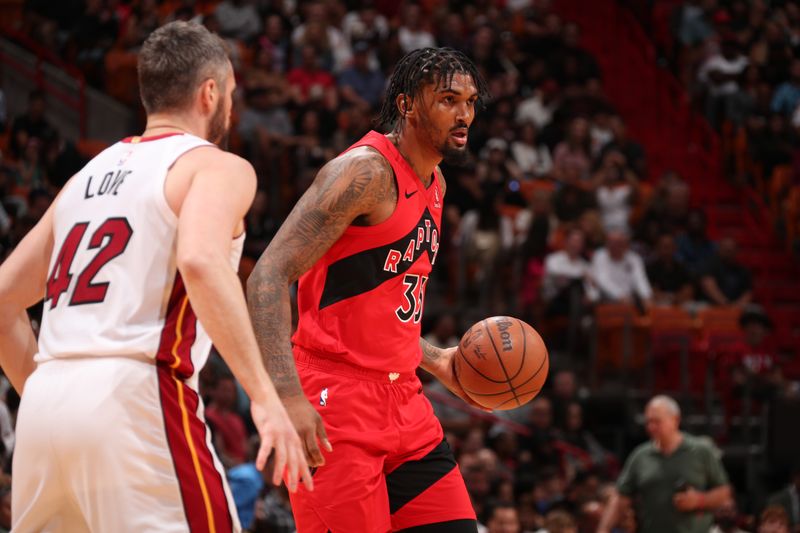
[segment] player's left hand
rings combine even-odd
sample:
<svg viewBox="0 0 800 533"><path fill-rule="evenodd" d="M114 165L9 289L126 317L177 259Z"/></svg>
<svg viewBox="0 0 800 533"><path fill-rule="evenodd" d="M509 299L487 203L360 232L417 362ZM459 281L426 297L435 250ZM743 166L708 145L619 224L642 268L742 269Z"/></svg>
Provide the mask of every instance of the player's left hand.
<svg viewBox="0 0 800 533"><path fill-rule="evenodd" d="M678 511L687 512L698 510L701 499L700 492L691 487L686 490L678 493L673 496L673 503Z"/></svg>
<svg viewBox="0 0 800 533"><path fill-rule="evenodd" d="M492 412L491 409L484 407L477 403L468 396L461 386L456 377L455 370L455 357L458 347L450 347L452 348L442 349L442 356L436 369L433 374L447 389L473 407L486 412Z"/></svg>

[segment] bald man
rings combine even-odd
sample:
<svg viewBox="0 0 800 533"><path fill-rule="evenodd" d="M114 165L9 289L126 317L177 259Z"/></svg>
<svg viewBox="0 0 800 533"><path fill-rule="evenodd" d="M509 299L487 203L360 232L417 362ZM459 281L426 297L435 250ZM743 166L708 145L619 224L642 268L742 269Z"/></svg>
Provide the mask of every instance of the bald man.
<svg viewBox="0 0 800 533"><path fill-rule="evenodd" d="M667 396L655 396L645 408L646 428L651 440L638 446L629 457L617 482L617 489L611 497L597 532L608 533L615 524L623 504L632 500L640 533L707 533L714 521L711 511L731 500L731 491L726 474L713 446L709 441L680 432L680 409L676 401Z"/></svg>

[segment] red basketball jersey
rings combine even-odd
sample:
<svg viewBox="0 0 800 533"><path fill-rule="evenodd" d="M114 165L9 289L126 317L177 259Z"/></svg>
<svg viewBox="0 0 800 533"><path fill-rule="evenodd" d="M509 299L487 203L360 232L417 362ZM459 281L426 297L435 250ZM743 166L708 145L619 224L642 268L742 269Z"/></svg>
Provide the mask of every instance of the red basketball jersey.
<svg viewBox="0 0 800 533"><path fill-rule="evenodd" d="M369 146L379 151L392 166L398 189L397 203L393 214L382 223L372 226L350 226L317 263L299 279L298 299L299 323L292 342L300 349L345 361L361 367L389 372L413 372L420 363L421 353L419 346L420 328L426 284L438 252L443 197L439 180L436 175L427 189L393 144L382 134L372 131L351 147Z"/></svg>

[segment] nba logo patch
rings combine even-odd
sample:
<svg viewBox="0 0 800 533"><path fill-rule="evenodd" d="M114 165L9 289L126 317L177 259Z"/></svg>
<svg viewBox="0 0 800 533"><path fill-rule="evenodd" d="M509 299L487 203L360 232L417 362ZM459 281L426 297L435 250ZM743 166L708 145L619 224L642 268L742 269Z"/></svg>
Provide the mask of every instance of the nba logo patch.
<svg viewBox="0 0 800 533"><path fill-rule="evenodd" d="M328 388L324 388L321 392L319 402L320 406L325 406L327 405L328 395Z"/></svg>
<svg viewBox="0 0 800 533"><path fill-rule="evenodd" d="M434 207L437 208L441 208L441 206L439 194L439 191L438 184L434 190Z"/></svg>

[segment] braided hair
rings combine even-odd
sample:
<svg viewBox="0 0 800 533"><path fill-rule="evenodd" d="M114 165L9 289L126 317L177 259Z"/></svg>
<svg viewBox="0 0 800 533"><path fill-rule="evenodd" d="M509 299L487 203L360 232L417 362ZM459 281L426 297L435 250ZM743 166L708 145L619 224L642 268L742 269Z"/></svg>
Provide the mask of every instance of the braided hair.
<svg viewBox="0 0 800 533"><path fill-rule="evenodd" d="M399 95L403 93L405 102L417 96L425 85L434 83L436 88L449 88L455 74L465 74L471 77L478 91L477 108L488 102L490 96L486 82L471 59L461 52L451 48L424 48L413 51L404 56L397 64L390 78L386 95L377 120L379 124L391 129L395 129L404 116L398 110L396 101Z"/></svg>

